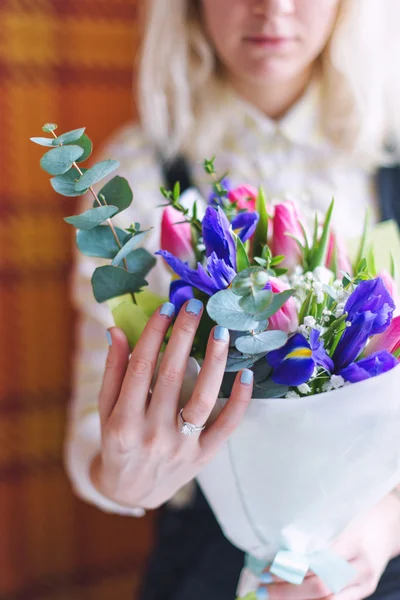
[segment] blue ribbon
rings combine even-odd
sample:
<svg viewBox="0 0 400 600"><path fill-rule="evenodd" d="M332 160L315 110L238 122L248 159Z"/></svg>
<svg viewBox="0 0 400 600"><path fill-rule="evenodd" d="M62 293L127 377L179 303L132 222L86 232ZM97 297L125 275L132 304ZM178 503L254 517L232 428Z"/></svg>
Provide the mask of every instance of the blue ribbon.
<svg viewBox="0 0 400 600"><path fill-rule="evenodd" d="M299 585L303 582L305 576L309 570L313 571L327 586L335 595L341 591L353 580L356 575L356 570L346 561L330 550L321 551L313 553L307 555L288 550L281 550L276 555L272 563L260 560L249 554L245 554L245 565L255 576L260 577L263 571L271 564L270 571L272 574L292 584Z"/></svg>

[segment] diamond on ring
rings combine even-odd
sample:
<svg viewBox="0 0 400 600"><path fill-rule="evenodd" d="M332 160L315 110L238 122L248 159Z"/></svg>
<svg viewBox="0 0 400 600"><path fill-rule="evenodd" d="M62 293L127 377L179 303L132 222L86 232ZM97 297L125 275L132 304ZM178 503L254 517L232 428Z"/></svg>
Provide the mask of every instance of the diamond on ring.
<svg viewBox="0 0 400 600"><path fill-rule="evenodd" d="M191 423L187 422L183 419L183 409L181 409L179 413L179 417L181 425L180 430L180 431L183 435L190 436L194 434L195 432L204 430L206 426L203 426L199 427Z"/></svg>

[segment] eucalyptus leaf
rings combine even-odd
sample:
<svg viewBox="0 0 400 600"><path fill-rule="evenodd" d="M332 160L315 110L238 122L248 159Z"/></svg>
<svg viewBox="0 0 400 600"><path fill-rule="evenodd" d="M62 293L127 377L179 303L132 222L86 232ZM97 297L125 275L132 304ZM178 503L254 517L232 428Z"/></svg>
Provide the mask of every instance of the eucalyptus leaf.
<svg viewBox="0 0 400 600"><path fill-rule="evenodd" d="M53 149L48 152L41 158L40 163L41 167L47 172L52 175L61 175L67 172L72 167L74 162L83 154L83 149L75 145L63 146Z"/></svg>
<svg viewBox="0 0 400 600"><path fill-rule="evenodd" d="M221 326L238 331L248 331L254 329L258 323L250 316L243 312L239 304L239 299L230 289L218 292L210 298L207 304L207 311L210 317Z"/></svg>
<svg viewBox="0 0 400 600"><path fill-rule="evenodd" d="M129 239L118 252L118 253L113 260L112 264L117 267L123 260L125 258L137 247L139 243L143 241L143 239L148 231L148 230L136 235Z"/></svg>
<svg viewBox="0 0 400 600"><path fill-rule="evenodd" d="M53 147L53 144L54 138L36 137L31 137L30 140L35 143L39 145L49 147Z"/></svg>
<svg viewBox="0 0 400 600"><path fill-rule="evenodd" d="M262 320L267 319L277 312L284 304L287 300L295 294L295 289L289 289L277 294L273 294L273 298L268 308L259 315L258 314L256 320Z"/></svg>
<svg viewBox="0 0 400 600"><path fill-rule="evenodd" d="M107 203L118 207L118 211L121 212L126 209L131 205L133 198L133 194L128 182L125 178L117 175L110 180L101 190L99 194L103 195Z"/></svg>
<svg viewBox="0 0 400 600"><path fill-rule="evenodd" d="M53 140L53 145L56 146L63 144L70 144L75 142L81 138L85 131L85 128L82 128L74 130L62 134Z"/></svg>
<svg viewBox="0 0 400 600"><path fill-rule="evenodd" d="M231 288L234 294L243 297L257 292L265 288L269 278L265 270L261 267L257 267L253 267L247 268L241 272L233 279Z"/></svg>
<svg viewBox="0 0 400 600"><path fill-rule="evenodd" d="M74 186L81 176L76 167L72 167L72 168L62 175L57 176L50 179L50 183L55 191L60 194L69 197L75 197L83 195L88 191L87 189L77 192ZM80 169L83 173L88 169ZM95 206L98 206L97 201Z"/></svg>
<svg viewBox="0 0 400 600"><path fill-rule="evenodd" d="M76 184L76 190L79 191L90 187L102 179L109 175L109 174L120 166L119 162L115 160L107 160L99 163L88 169L78 182ZM68 148L69 146L63 147Z"/></svg>
<svg viewBox="0 0 400 600"><path fill-rule="evenodd" d="M75 143L75 144L83 149L83 153L81 157L75 162L80 163L84 161L92 154L93 146L92 142L89 137L85 134L83 134L80 139L78 139Z"/></svg>
<svg viewBox="0 0 400 600"><path fill-rule="evenodd" d="M82 230L77 230L76 241L79 250L86 256L97 257L112 259L117 255L119 248L110 227L105 225L101 225L88 231ZM126 234L122 229L115 228L116 233L122 246L122 241Z"/></svg>
<svg viewBox="0 0 400 600"><path fill-rule="evenodd" d="M280 398L286 395L289 390L288 386L281 385L274 382L270 378L262 382L254 383L253 390L253 397L258 399L267 398Z"/></svg>
<svg viewBox="0 0 400 600"><path fill-rule="evenodd" d="M253 295L247 296L240 298L239 303L240 307L248 314L257 315L264 312L268 307L271 303L273 298L273 294L271 290L262 290Z"/></svg>
<svg viewBox="0 0 400 600"><path fill-rule="evenodd" d="M145 277L151 270L155 266L156 262L156 258L145 249L143 248L139 248L132 251L126 258L127 262L128 270L133 273L139 274Z"/></svg>
<svg viewBox="0 0 400 600"><path fill-rule="evenodd" d="M272 368L270 366L267 362L265 356L264 356L256 362L253 367L254 381L257 383L266 379L270 376L272 372Z"/></svg>
<svg viewBox="0 0 400 600"><path fill-rule="evenodd" d="M87 210L82 214L64 218L64 221L72 225L78 229L85 230L90 230L99 225L111 217L118 212L117 207L111 206L104 206Z"/></svg>
<svg viewBox="0 0 400 600"><path fill-rule="evenodd" d="M235 345L238 350L244 354L251 354L266 353L281 347L287 342L287 335L285 332L274 330L276 331L265 331L257 334L245 336L238 338Z"/></svg>
<svg viewBox="0 0 400 600"><path fill-rule="evenodd" d="M57 124L51 123L47 123L42 127L42 131L48 133L53 131L57 129Z"/></svg>
<svg viewBox="0 0 400 600"><path fill-rule="evenodd" d="M101 303L114 297L129 293L136 293L143 287L148 285L145 279L138 274L130 273L124 269L110 265L96 268L92 277L92 284L94 296L97 302Z"/></svg>
<svg viewBox="0 0 400 600"><path fill-rule="evenodd" d="M236 372L242 369L251 368L257 361L261 359L261 355L249 356L245 356L236 350L230 350L229 352L225 369L225 372Z"/></svg>

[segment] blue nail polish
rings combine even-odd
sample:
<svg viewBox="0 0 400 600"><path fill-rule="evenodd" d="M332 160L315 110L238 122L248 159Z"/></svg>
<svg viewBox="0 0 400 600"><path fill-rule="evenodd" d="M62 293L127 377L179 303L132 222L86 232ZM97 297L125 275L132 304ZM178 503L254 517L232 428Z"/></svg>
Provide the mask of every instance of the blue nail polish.
<svg viewBox="0 0 400 600"><path fill-rule="evenodd" d="M229 335L228 329L224 327L220 326L216 326L214 330L214 339L220 341L224 341L224 342L228 341Z"/></svg>
<svg viewBox="0 0 400 600"><path fill-rule="evenodd" d="M173 317L175 312L175 308L173 304L169 302L166 302L161 306L159 315L160 314L162 316L166 316L167 318L171 318Z"/></svg>
<svg viewBox="0 0 400 600"><path fill-rule="evenodd" d="M257 590L256 594L256 598L259 600L268 600L269 596L267 589L265 587L261 587Z"/></svg>
<svg viewBox="0 0 400 600"><path fill-rule="evenodd" d="M106 334L107 338L107 339L109 346L112 346L112 337L110 331L107 330Z"/></svg>
<svg viewBox="0 0 400 600"><path fill-rule="evenodd" d="M260 577L260 579L261 583L265 584L269 584L273 583L273 577L270 572L263 572Z"/></svg>
<svg viewBox="0 0 400 600"><path fill-rule="evenodd" d="M203 307L203 303L200 300L192 298L188 303L186 307L186 311L187 313L195 315L195 316L199 315L199 314Z"/></svg>
<svg viewBox="0 0 400 600"><path fill-rule="evenodd" d="M240 383L248 385L252 384L253 380L253 373L252 371L248 369L244 369L242 372L240 379Z"/></svg>

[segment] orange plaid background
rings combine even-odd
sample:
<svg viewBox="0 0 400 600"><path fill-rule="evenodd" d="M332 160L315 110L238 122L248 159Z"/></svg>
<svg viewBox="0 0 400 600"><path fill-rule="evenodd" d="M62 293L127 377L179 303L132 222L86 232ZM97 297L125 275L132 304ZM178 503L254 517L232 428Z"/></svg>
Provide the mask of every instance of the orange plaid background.
<svg viewBox="0 0 400 600"><path fill-rule="evenodd" d="M74 212L70 201L52 192L47 175L40 168L38 162L45 149L33 146L28 137L42 135L41 127L47 120L58 123L60 132L85 126L96 147L116 128L134 115L131 86L132 68L137 35L135 0L0 0L0 312L0 600L87 600L132 599L151 544L152 516L138 520L106 515L74 498L63 470L62 449L66 404L69 398L74 316L69 300L68 276L72 258L72 230L61 218Z"/></svg>

